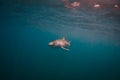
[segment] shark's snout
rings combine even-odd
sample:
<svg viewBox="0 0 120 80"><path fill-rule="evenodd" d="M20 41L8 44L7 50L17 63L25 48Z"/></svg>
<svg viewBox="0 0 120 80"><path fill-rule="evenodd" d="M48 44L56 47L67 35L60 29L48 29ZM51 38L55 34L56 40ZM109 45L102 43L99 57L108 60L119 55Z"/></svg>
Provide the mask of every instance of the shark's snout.
<svg viewBox="0 0 120 80"><path fill-rule="evenodd" d="M51 42L47 45L53 46L54 44L55 43Z"/></svg>

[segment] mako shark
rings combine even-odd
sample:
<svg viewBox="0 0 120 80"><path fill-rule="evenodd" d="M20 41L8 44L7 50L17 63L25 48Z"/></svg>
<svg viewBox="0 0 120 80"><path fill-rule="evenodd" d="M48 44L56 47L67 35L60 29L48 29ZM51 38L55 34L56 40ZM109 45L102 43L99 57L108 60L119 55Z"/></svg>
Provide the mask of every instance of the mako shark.
<svg viewBox="0 0 120 80"><path fill-rule="evenodd" d="M55 47L59 47L65 50L69 51L69 49L65 47L71 46L70 45L70 41L67 41L65 37L63 37L63 38L55 40L51 42L49 42L49 46Z"/></svg>

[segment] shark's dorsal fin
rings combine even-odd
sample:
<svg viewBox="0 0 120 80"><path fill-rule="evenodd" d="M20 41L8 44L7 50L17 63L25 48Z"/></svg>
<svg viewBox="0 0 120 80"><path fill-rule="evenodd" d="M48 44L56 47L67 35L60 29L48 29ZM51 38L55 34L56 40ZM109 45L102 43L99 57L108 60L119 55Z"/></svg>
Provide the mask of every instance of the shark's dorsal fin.
<svg viewBox="0 0 120 80"><path fill-rule="evenodd" d="M64 35L62 39L65 40L66 40L66 37Z"/></svg>

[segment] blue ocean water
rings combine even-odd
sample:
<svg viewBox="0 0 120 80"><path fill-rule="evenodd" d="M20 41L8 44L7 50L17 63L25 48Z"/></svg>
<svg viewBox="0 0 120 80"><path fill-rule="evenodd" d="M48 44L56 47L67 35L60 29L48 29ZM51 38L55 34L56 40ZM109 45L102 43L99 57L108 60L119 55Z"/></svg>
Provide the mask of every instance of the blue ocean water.
<svg viewBox="0 0 120 80"><path fill-rule="evenodd" d="M1 80L119 80L120 78L120 22L120 11L115 9L102 9L94 10L86 8L82 8L74 10L72 9L68 9L63 6L62 2L56 0L53 2L48 0L48 2L44 1L35 0L35 1L30 0L29 2L21 0L21 1L17 0L17 1L13 0L9 1L5 0L6 1L1 1L1 5L0 7L1 11L0 16L0 43L1 47L0 54L0 70ZM52 48L47 44L51 41L62 37L66 36L67 40L71 41L70 51L66 51L60 48Z"/></svg>

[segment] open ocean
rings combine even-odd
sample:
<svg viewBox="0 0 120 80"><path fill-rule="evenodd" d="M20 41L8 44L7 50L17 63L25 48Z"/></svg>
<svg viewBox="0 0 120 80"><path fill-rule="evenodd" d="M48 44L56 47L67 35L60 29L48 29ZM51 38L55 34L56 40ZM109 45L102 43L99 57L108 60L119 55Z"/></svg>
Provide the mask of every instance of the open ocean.
<svg viewBox="0 0 120 80"><path fill-rule="evenodd" d="M63 3L58 0L25 0L1 0L0 3L0 60L0 80L120 80L120 9L111 8L91 9L84 7L77 9L71 9L65 8ZM51 48L48 44L49 42L63 37L66 36L67 40L71 42L70 51L66 51L60 48Z"/></svg>

